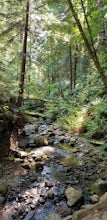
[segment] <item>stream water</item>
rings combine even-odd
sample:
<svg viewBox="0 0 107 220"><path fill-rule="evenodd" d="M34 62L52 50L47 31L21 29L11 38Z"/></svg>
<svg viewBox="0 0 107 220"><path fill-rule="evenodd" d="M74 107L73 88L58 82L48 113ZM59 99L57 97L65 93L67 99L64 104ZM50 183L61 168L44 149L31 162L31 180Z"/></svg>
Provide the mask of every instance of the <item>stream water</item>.
<svg viewBox="0 0 107 220"><path fill-rule="evenodd" d="M78 137L67 135L62 131L58 128L39 123L34 123L34 124L25 126L24 133L20 138L19 145L19 149L13 151L14 161L9 161L9 166L7 168L7 175L5 172L4 184L6 180L10 188L6 196L6 202L1 209L1 220L21 220L19 219L28 220L45 220L47 216L51 213L57 213L64 217L72 214L76 210L78 210L81 205L88 204L91 202L90 197L89 184L104 174L100 172L99 166L100 165L96 166L96 160L93 159L93 146L80 140ZM65 190L70 186L81 189L83 193L83 199L72 207L67 206L67 199L65 195ZM33 141L35 136L39 136L41 135L48 139L48 146L42 146L36 147ZM95 152L94 152L94 158L99 155ZM35 131L37 127L39 128L35 133ZM10 165L10 173L9 171L9 167ZM6 168L7 161L5 165ZM1 183L3 182L1 178Z"/></svg>

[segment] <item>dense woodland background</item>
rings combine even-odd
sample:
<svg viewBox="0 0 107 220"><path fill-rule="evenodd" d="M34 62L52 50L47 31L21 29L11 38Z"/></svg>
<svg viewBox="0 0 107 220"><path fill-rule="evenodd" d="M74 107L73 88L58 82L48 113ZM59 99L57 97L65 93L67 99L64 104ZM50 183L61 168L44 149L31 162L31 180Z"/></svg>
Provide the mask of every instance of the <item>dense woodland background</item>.
<svg viewBox="0 0 107 220"><path fill-rule="evenodd" d="M0 0L0 79L0 97L1 107L5 110L9 110L11 102L11 108L16 109L20 108L20 111L35 114L38 112L42 114L48 119L50 123L55 121L62 127L67 130L84 134L87 138L103 139L107 140L107 0L60 0L38 0L40 1L32 0L13 0Z"/></svg>

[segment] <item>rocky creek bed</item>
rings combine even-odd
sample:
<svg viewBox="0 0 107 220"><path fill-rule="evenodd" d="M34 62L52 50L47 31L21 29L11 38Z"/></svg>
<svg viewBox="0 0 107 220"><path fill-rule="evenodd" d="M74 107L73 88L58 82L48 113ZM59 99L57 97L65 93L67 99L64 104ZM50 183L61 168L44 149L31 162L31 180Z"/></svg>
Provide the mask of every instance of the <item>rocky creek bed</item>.
<svg viewBox="0 0 107 220"><path fill-rule="evenodd" d="M107 162L107 157L101 154L98 148L83 138L71 134L67 134L55 125L48 125L45 121L37 120L31 124L26 125L19 137L17 144L19 147L15 148L13 140L11 143L11 155L0 164L0 205L1 209L0 214L0 220L59 220L107 220L107 168L106 170Z"/></svg>

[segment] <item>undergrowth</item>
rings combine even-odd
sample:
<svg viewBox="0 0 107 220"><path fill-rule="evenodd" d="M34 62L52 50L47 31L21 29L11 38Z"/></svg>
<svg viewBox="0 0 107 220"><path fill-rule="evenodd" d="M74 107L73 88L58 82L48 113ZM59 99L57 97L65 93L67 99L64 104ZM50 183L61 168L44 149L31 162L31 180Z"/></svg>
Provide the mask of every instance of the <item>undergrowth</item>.
<svg viewBox="0 0 107 220"><path fill-rule="evenodd" d="M71 93L73 94L65 94L64 99L60 97L61 98L57 98L57 102L49 103L47 106L46 116L52 120L52 122L57 121L58 125L59 125L64 129L70 132L78 133L83 135L88 138L99 139L103 139L107 140L107 96L103 88L99 86L98 87L98 83L93 89L87 86L79 88L78 87Z"/></svg>

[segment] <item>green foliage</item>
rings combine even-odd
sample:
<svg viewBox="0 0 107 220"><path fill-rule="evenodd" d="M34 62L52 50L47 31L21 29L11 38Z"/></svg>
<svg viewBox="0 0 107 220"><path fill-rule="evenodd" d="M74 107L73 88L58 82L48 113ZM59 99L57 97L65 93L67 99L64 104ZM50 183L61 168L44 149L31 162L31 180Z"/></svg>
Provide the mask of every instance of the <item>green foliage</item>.
<svg viewBox="0 0 107 220"><path fill-rule="evenodd" d="M67 1L45 0L47 1L30 2L30 17L28 39L27 50L26 71L24 91L24 100L26 100L22 109L35 112L39 111L41 113L45 110L45 116L49 118L52 121L56 121L64 128L71 131L72 130L78 132L85 132L87 137L96 138L107 137L107 112L106 108L107 104L106 97L104 99L104 93L102 81L95 69L85 48L83 40L72 16L69 10L69 7ZM8 101L13 94L17 97L18 93L20 69L22 54L22 43L25 20L25 12L26 0L4 1L1 0L0 5L1 12L0 17L1 22L0 33L0 96L3 101ZM97 7L96 2L87 0L83 2L86 11L87 18L89 23L94 46L98 53L98 57L106 76L107 56L107 47L106 42L101 39L102 28L107 26L106 3L105 1L103 8ZM92 43L81 4L76 0L73 4L84 31L91 47L92 47ZM70 86L71 74L70 55L72 55L72 77L74 77L74 66L76 65L76 86L71 89ZM39 107L35 101L35 99L40 100L48 99L48 102ZM75 56L77 59L77 64L75 61Z"/></svg>
<svg viewBox="0 0 107 220"><path fill-rule="evenodd" d="M86 77L85 75L85 84L78 84L78 85L72 92L72 96L68 95L68 100L70 100L67 105L67 109L66 114L58 119L58 124L59 122L60 126L71 132L73 131L76 132L84 134L87 138L92 138L99 139L104 138L106 141L107 137L107 98L106 93L105 93L95 72L94 72ZM83 78L81 76L78 82L80 83ZM66 105L64 105L65 107L66 109Z"/></svg>
<svg viewBox="0 0 107 220"><path fill-rule="evenodd" d="M84 120L83 126L86 130L87 131L86 134L87 137L90 137L98 139L105 138L103 137L107 138L107 102L106 98L104 99L102 99L94 101L88 110L90 114L89 115L85 121Z"/></svg>

